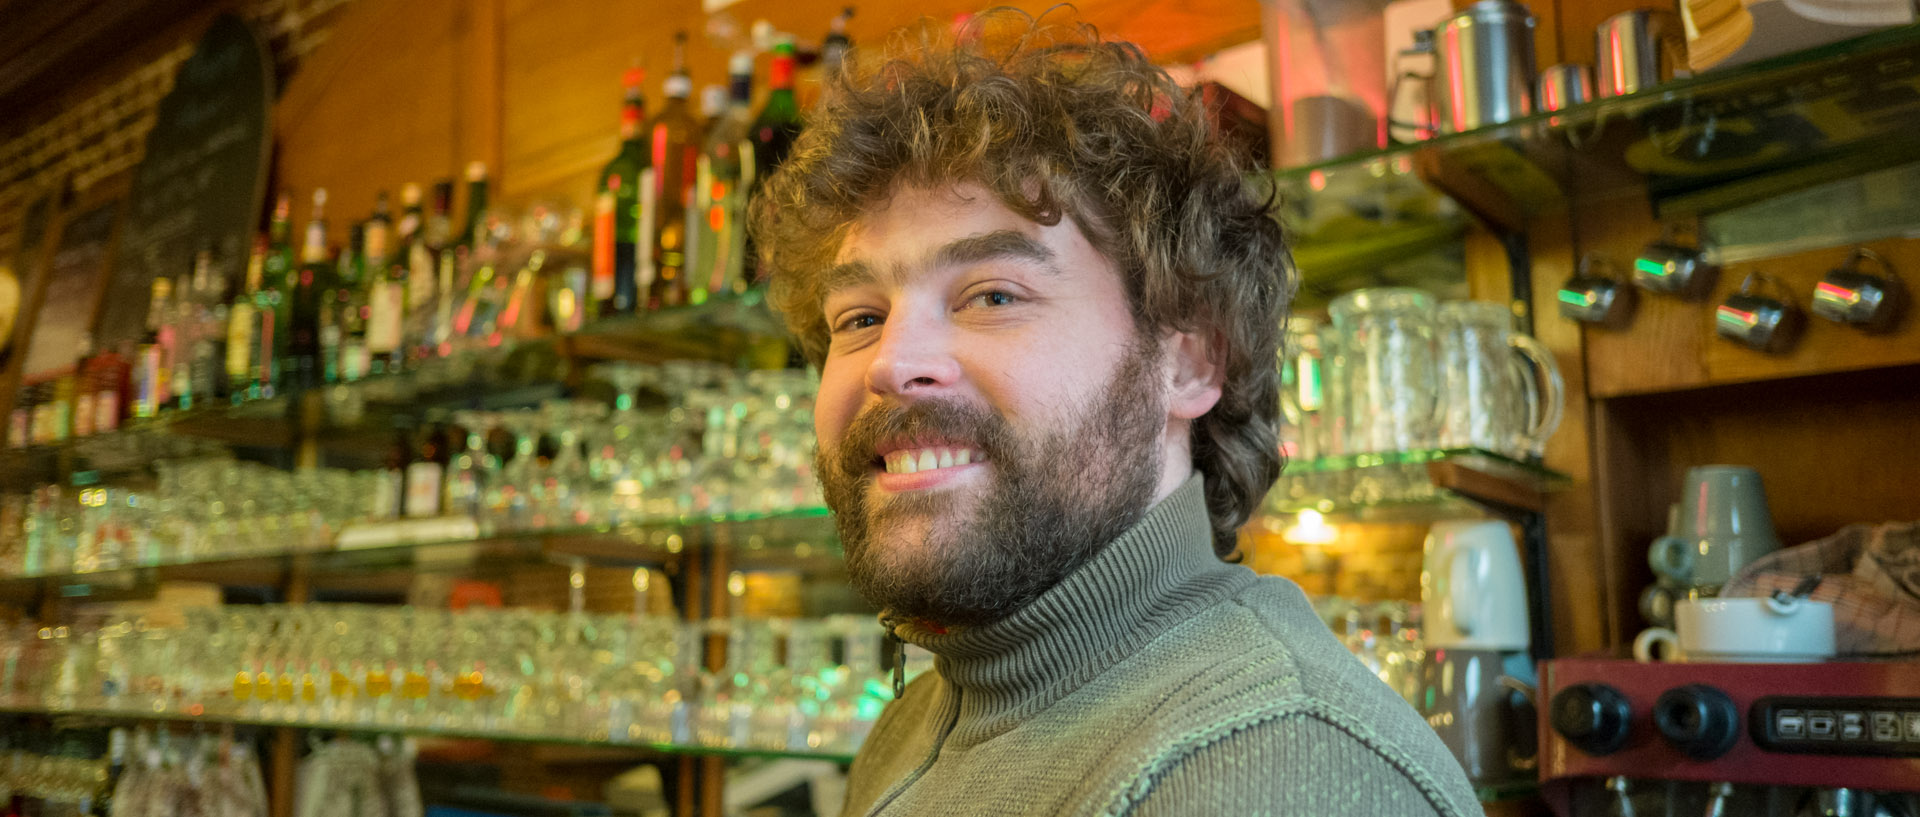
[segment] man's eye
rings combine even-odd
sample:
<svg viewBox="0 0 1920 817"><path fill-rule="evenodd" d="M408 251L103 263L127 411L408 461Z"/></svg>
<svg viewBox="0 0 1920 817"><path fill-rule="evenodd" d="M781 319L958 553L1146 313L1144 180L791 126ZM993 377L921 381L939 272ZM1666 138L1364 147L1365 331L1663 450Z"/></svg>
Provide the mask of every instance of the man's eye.
<svg viewBox="0 0 1920 817"><path fill-rule="evenodd" d="M1015 303L1017 299L1012 295L1003 291L990 291L975 295L968 300L967 306L1006 306Z"/></svg>
<svg viewBox="0 0 1920 817"><path fill-rule="evenodd" d="M880 321L878 316L868 313L860 313L843 318L834 327L834 331L848 331L868 328L878 325Z"/></svg>

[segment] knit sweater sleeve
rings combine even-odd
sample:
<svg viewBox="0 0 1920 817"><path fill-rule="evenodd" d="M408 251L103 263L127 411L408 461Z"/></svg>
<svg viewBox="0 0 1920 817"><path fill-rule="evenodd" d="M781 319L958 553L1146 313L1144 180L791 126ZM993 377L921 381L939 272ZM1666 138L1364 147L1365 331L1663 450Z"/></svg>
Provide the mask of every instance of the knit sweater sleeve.
<svg viewBox="0 0 1920 817"><path fill-rule="evenodd" d="M1411 779L1408 770L1336 726L1314 716L1276 719L1239 731L1194 751L1158 775L1146 796L1127 814L1131 817L1197 817L1226 814L1323 815L1330 817L1428 817L1461 817L1479 812L1477 805L1461 801L1472 793L1449 790L1438 804Z"/></svg>

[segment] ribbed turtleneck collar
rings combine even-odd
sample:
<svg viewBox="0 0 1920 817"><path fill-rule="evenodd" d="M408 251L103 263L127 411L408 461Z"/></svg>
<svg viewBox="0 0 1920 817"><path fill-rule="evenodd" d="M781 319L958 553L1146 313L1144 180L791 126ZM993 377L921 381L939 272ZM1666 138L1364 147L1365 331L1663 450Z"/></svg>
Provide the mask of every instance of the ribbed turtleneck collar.
<svg viewBox="0 0 1920 817"><path fill-rule="evenodd" d="M1214 556L1201 476L1195 474L1074 573L1024 608L998 623L940 633L912 621L895 626L897 637L935 653L938 673L959 693L959 714L947 743L960 748L995 736L1075 689L1136 650L1162 632L1254 579L1250 570L1221 562Z"/></svg>

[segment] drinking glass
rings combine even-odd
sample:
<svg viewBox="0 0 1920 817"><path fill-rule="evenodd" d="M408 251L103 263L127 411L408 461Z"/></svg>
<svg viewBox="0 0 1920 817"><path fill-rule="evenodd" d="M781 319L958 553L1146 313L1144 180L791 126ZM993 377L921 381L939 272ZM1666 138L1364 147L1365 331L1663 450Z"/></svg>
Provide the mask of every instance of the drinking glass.
<svg viewBox="0 0 1920 817"><path fill-rule="evenodd" d="M1440 445L1444 447L1477 447L1519 459L1538 454L1560 421L1564 405L1564 384L1551 352L1535 338L1514 331L1512 315L1502 304L1454 300L1438 306L1438 351L1442 373Z"/></svg>
<svg viewBox="0 0 1920 817"><path fill-rule="evenodd" d="M1332 321L1329 409L1334 413L1333 439L1336 453L1348 455L1412 451L1432 447L1436 439L1439 375L1434 345L1436 330L1434 300L1424 292L1406 288L1369 288L1348 293L1329 304Z"/></svg>

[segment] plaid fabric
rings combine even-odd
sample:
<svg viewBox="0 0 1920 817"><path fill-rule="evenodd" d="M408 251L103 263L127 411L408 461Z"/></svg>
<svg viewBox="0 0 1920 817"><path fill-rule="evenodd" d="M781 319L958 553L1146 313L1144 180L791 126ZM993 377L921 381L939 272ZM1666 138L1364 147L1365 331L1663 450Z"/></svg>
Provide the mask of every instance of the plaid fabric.
<svg viewBox="0 0 1920 817"><path fill-rule="evenodd" d="M1824 578L1809 598L1834 604L1837 653L1841 659L1920 658L1920 522L1851 525L1823 539L1776 552L1749 564L1722 589L1720 596L1766 596L1777 590L1791 591L1805 576L1820 575Z"/></svg>

